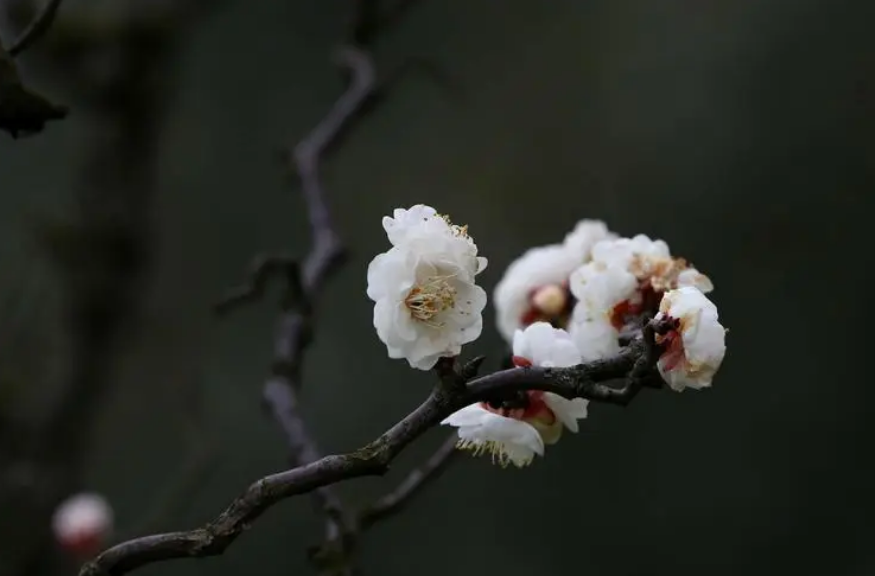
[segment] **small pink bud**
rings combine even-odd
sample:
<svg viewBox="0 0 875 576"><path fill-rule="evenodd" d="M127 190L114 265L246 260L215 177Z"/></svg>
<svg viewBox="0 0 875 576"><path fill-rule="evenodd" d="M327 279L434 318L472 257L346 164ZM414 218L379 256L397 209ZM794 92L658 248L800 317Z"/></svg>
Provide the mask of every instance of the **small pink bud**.
<svg viewBox="0 0 875 576"><path fill-rule="evenodd" d="M111 535L113 523L113 512L107 501L100 494L90 493L81 493L72 496L59 505L54 514L52 522L52 528L56 538L61 547L80 561L85 561L93 557L102 550Z"/></svg>

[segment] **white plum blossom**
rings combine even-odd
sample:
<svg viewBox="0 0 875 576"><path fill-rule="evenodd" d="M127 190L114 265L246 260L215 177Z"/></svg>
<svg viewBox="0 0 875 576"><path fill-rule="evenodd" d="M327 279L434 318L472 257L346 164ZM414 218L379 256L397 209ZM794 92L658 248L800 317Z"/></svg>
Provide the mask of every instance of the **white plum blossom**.
<svg viewBox="0 0 875 576"><path fill-rule="evenodd" d="M52 529L56 539L63 548L78 557L86 558L96 554L105 543L109 537L113 527L113 511L106 499L97 493L80 493L70 497L59 505L52 518Z"/></svg>
<svg viewBox="0 0 875 576"><path fill-rule="evenodd" d="M568 324L568 330L586 361L608 357L619 352L619 334L629 321L634 321L645 313L656 313L661 295L666 291L689 285L707 293L714 288L711 281L681 258L673 257L666 242L641 234L630 238L612 238L599 241L592 248L592 260L576 269L569 278L569 290L577 301Z"/></svg>
<svg viewBox="0 0 875 576"><path fill-rule="evenodd" d="M565 309L568 296L563 285L567 280L569 275L581 262L575 255L560 244L530 249L508 267L503 277L496 286L494 293L498 330L507 341L511 341L516 330L525 326L541 316L555 316ZM550 297L547 302L548 310L543 310L533 304L533 299L543 290L549 291Z"/></svg>
<svg viewBox="0 0 875 576"><path fill-rule="evenodd" d="M598 241L614 237L603 222L595 220L581 220L565 238L563 242L530 249L509 265L494 292L498 330L507 342L511 342L517 329L524 328L536 321L548 321L561 327L565 326L572 304L567 285L569 275L581 265L589 261L592 248Z"/></svg>
<svg viewBox="0 0 875 576"><path fill-rule="evenodd" d="M504 466L512 464L520 468L530 464L536 454L543 457L545 445L555 444L560 438L564 427L575 433L580 429L577 421L587 416L588 401L580 398L569 400L550 392L528 391L507 400L469 405L446 418L441 424L458 427L458 448L472 451L475 455L490 454L494 461ZM581 357L569 335L563 330L554 328L546 322L537 322L515 333L513 343L514 363L518 366L564 367L580 364Z"/></svg>
<svg viewBox="0 0 875 576"><path fill-rule="evenodd" d="M673 257L666 242L662 240L653 240L642 233L631 238L610 239L598 242L592 249L592 257L593 261L625 268L637 278L642 290L648 289L660 293L685 285L694 286L704 293L713 291L713 285L708 277L689 266L685 259Z"/></svg>
<svg viewBox="0 0 875 576"><path fill-rule="evenodd" d="M531 463L535 455L543 456L545 445L543 440L535 427L523 420L502 415L483 403L470 405L457 411L442 421L443 425L458 427L458 448L471 451L475 455L490 454L494 461L504 466L511 464L523 468Z"/></svg>
<svg viewBox="0 0 875 576"><path fill-rule="evenodd" d="M674 326L665 333L657 335L657 342L666 348L658 360L657 367L664 380L674 390L680 392L687 388L698 389L709 387L725 356L725 337L726 329L719 323L717 307L699 290L691 285L667 292L662 299L656 321L670 322Z"/></svg>
<svg viewBox="0 0 875 576"><path fill-rule="evenodd" d="M424 370L431 369L440 357L456 356L461 352L461 346L478 338L482 330L482 311L486 304L486 292L475 284L475 276L485 268L487 259L477 256L477 248L464 227L454 226L430 207L419 205L407 210L396 210L393 218L384 219L384 227L393 246L390 250L375 257L369 266L367 296L375 302L373 321L379 337L386 346L390 358L406 358L411 367Z"/></svg>
<svg viewBox="0 0 875 576"><path fill-rule="evenodd" d="M612 356L620 352L619 333L627 302L635 298L638 288L638 281L633 274L621 266L593 261L582 266L573 272L569 281L570 290L577 300L568 328L570 334L585 361L591 361Z"/></svg>

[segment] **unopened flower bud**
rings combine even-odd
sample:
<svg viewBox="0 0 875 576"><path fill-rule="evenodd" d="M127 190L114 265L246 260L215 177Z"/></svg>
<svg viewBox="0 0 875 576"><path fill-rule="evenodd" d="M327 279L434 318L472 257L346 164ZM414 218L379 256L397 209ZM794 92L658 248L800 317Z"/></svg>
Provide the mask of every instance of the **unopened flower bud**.
<svg viewBox="0 0 875 576"><path fill-rule="evenodd" d="M106 545L112 531L113 521L113 513L109 504L101 495L93 493L81 493L72 496L59 505L54 514L52 522L52 528L55 536L61 547L79 560L83 561L92 558Z"/></svg>
<svg viewBox="0 0 875 576"><path fill-rule="evenodd" d="M536 290L532 297L532 303L534 307L545 315L550 317L557 316L565 309L567 302L567 297L566 292L562 287L555 284L548 284Z"/></svg>

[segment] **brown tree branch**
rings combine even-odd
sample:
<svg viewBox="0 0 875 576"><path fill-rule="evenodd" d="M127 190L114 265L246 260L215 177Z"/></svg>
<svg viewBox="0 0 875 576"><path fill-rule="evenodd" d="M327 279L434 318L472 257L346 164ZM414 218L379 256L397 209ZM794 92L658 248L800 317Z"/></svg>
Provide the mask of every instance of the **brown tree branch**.
<svg viewBox="0 0 875 576"><path fill-rule="evenodd" d="M13 57L17 56L29 47L47 31L53 22L61 5L63 0L49 0L38 13L27 27L12 44L8 50L9 55Z"/></svg>
<svg viewBox="0 0 875 576"><path fill-rule="evenodd" d="M642 338L637 339L616 357L567 368L528 367L505 370L475 379L460 390L438 385L422 404L375 440L360 449L346 454L326 456L312 463L262 478L254 483L213 521L203 527L189 531L152 535L125 542L107 550L82 568L79 576L118 576L150 563L177 558L206 557L220 554L269 508L284 499L352 478L384 474L395 457L408 445L453 412L469 404L487 399L497 393L516 390L548 390L568 398L581 397L596 401L626 406L646 384L659 379L653 365L657 355L652 330L648 329ZM622 387L612 387L607 383L625 378Z"/></svg>

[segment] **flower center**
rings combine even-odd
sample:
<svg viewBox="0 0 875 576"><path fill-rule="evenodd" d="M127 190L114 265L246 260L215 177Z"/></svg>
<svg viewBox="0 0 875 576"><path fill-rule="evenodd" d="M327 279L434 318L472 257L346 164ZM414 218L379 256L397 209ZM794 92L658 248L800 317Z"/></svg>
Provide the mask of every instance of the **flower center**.
<svg viewBox="0 0 875 576"><path fill-rule="evenodd" d="M659 305L662 293L654 290L651 286L649 280L644 282L632 298L623 301L614 306L609 312L608 316L612 324L617 330L621 330L630 323L634 323L642 314L655 312L659 309Z"/></svg>
<svg viewBox="0 0 875 576"><path fill-rule="evenodd" d="M410 310L411 316L415 319L432 325L434 317L455 305L456 289L448 281L451 276L434 276L427 279L424 283L414 286L410 291L404 301L406 307Z"/></svg>
<svg viewBox="0 0 875 576"><path fill-rule="evenodd" d="M500 397L491 399L480 404L484 409L504 417L525 421L531 424L538 423L551 424L556 420L555 415L549 408L543 398L544 394L542 391L517 391L504 394Z"/></svg>
<svg viewBox="0 0 875 576"><path fill-rule="evenodd" d="M567 283L560 284L549 284L538 287L531 291L528 298L529 306L520 318L520 322L524 327L539 321L549 322L554 328L564 328L568 323L575 301L568 288Z"/></svg>
<svg viewBox="0 0 875 576"><path fill-rule="evenodd" d="M681 327L678 319L668 317L657 327L655 340L657 345L661 346L663 351L660 357L662 361L662 366L664 370L673 370L683 363L685 359L685 350L682 336L680 332Z"/></svg>

